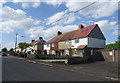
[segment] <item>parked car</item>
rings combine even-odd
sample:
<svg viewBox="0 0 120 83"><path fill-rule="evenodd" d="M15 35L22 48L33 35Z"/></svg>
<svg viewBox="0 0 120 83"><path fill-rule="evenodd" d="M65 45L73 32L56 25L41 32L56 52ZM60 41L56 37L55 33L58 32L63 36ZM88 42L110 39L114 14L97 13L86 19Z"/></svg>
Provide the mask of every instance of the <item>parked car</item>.
<svg viewBox="0 0 120 83"><path fill-rule="evenodd" d="M7 56L9 54L7 53L1 53L2 56Z"/></svg>
<svg viewBox="0 0 120 83"><path fill-rule="evenodd" d="M27 57L27 53L23 52L18 52L17 55L21 57Z"/></svg>

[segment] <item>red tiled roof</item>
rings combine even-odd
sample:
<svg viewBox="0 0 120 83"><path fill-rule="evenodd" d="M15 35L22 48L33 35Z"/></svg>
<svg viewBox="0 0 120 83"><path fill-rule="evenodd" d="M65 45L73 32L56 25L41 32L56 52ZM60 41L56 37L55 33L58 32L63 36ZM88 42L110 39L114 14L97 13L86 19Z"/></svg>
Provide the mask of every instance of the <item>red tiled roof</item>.
<svg viewBox="0 0 120 83"><path fill-rule="evenodd" d="M94 28L95 28L96 24L93 25L85 27L80 30L79 29L77 30L72 31L65 33L62 34L58 36L56 36L52 39L45 43L45 44L57 42L62 41L73 39L79 38L82 37L87 37Z"/></svg>
<svg viewBox="0 0 120 83"><path fill-rule="evenodd" d="M87 37L90 33L90 31L91 33L94 28L95 28L96 24L86 27L84 27L84 28L76 32L74 36L71 38L74 39L83 37Z"/></svg>
<svg viewBox="0 0 120 83"><path fill-rule="evenodd" d="M76 48L78 49L82 49L86 47L88 45L81 45Z"/></svg>
<svg viewBox="0 0 120 83"><path fill-rule="evenodd" d="M32 41L34 42L30 43L32 46L37 44L42 40L35 40L37 41ZM46 42L44 40L41 41Z"/></svg>
<svg viewBox="0 0 120 83"><path fill-rule="evenodd" d="M47 42L45 44L57 42L67 40L71 39L73 36L78 30L74 30L74 31L69 32L61 34L62 35L56 36L54 38Z"/></svg>
<svg viewBox="0 0 120 83"><path fill-rule="evenodd" d="M16 47L16 49L22 49L20 47Z"/></svg>

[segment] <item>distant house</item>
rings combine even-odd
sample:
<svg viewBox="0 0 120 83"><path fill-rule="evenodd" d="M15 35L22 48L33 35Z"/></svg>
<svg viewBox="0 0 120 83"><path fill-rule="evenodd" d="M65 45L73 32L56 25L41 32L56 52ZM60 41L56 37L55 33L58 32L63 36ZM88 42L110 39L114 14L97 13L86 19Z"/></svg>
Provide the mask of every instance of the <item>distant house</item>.
<svg viewBox="0 0 120 83"><path fill-rule="evenodd" d="M42 54L44 49L44 43L47 41L43 40L42 36L41 38L40 36L38 40L32 40L30 44L33 45L27 48L27 52L31 51L32 52L39 54Z"/></svg>
<svg viewBox="0 0 120 83"><path fill-rule="evenodd" d="M20 47L16 47L16 52L21 52L22 50Z"/></svg>
<svg viewBox="0 0 120 83"><path fill-rule="evenodd" d="M98 25L99 24L95 24L90 26L84 27L81 23L78 27L78 29L76 30L61 34L63 33L59 31L58 31L57 35L53 38L47 42L46 42L44 46L44 50L47 50L47 54L63 55L69 55L70 51L70 47L72 50L72 55L84 56L87 55L85 56L93 55L94 52L100 49L102 49L106 46L105 45L106 40L103 34Z"/></svg>

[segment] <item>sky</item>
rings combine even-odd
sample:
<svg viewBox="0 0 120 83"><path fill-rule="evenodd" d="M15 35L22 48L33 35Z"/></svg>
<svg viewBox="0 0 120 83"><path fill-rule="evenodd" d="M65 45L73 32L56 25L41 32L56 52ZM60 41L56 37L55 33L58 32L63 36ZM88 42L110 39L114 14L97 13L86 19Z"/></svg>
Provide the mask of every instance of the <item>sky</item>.
<svg viewBox="0 0 120 83"><path fill-rule="evenodd" d="M5 48L5 47L9 49L12 48L14 48L15 42L15 35L17 32L18 36L18 43L23 42L25 42L30 43L32 39L37 40L39 36L40 37L44 37L42 38L47 41L54 37L57 33L57 31L60 31L64 33L67 32L78 29L78 25L81 24L82 24L85 26L93 25L94 24L98 24L104 35L106 39L106 44L113 43L118 40L117 39L119 30L118 29L119 24L118 19L118 14L120 7L119 9L118 2L120 0L90 0L92 1L86 0L76 0L2 0L2 2L0 4L0 40L1 38L0 42L1 48ZM56 21L60 19L62 20L58 21ZM21 36L25 36L26 37L21 37Z"/></svg>

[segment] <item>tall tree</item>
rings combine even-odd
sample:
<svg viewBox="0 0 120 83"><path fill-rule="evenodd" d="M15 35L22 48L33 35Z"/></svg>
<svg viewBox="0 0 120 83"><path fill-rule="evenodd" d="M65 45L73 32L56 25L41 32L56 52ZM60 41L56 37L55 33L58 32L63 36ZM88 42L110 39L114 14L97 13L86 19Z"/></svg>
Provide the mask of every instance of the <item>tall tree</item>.
<svg viewBox="0 0 120 83"><path fill-rule="evenodd" d="M19 47L23 50L23 49L28 47L32 45L25 42L22 43L19 43L18 46Z"/></svg>
<svg viewBox="0 0 120 83"><path fill-rule="evenodd" d="M11 52L15 50L13 49L12 47L9 51Z"/></svg>
<svg viewBox="0 0 120 83"><path fill-rule="evenodd" d="M2 51L3 52L7 52L7 48L3 48Z"/></svg>
<svg viewBox="0 0 120 83"><path fill-rule="evenodd" d="M120 41L120 36L118 36L118 41Z"/></svg>

